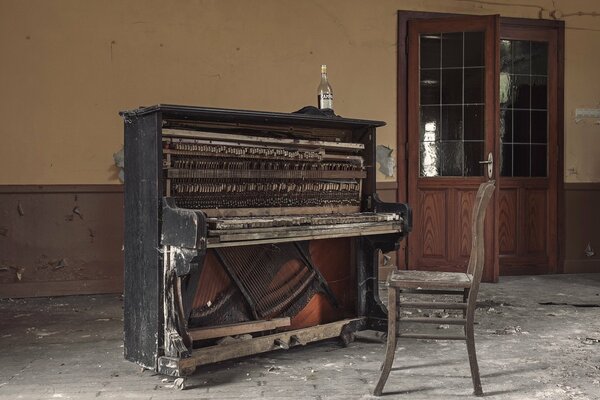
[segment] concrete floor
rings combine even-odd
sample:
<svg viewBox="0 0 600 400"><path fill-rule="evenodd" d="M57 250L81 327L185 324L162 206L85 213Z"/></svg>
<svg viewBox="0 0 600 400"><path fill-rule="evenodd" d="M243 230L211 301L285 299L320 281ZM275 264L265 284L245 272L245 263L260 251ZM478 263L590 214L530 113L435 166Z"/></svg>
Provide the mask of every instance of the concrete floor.
<svg viewBox="0 0 600 400"><path fill-rule="evenodd" d="M188 381L190 388L184 391L174 390L172 380L141 369L122 358L122 302L120 296L105 295L17 300L0 300L0 399L263 399L373 399L372 393L384 352L384 345L373 332L366 332L345 349L334 340L285 351L274 352L199 369ZM576 307L571 304L600 304L600 274L502 278L501 284L484 284L479 299L482 304L477 313L476 341L485 397L496 399L600 399L600 307ZM473 398L466 352L464 342L403 340L399 344L395 363L383 399L438 399ZM540 305L544 302L568 303L564 305ZM442 317L439 325L431 329L444 329Z"/></svg>

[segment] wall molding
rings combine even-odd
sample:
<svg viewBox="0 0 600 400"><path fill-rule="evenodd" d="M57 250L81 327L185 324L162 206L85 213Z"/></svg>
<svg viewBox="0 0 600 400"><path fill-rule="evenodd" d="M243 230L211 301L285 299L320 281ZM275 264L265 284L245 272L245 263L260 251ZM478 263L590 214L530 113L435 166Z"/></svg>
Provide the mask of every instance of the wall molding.
<svg viewBox="0 0 600 400"><path fill-rule="evenodd" d="M397 181L384 181L380 182L377 182L376 185L376 189L379 190L396 190L398 187Z"/></svg>
<svg viewBox="0 0 600 400"><path fill-rule="evenodd" d="M564 185L564 189L565 191L569 190L571 191L576 190L595 191L600 190L600 182L568 182L570 183L565 182Z"/></svg>
<svg viewBox="0 0 600 400"><path fill-rule="evenodd" d="M589 259L587 260L583 259L569 260L565 260L564 269L564 273L600 273L600 259Z"/></svg>
<svg viewBox="0 0 600 400"><path fill-rule="evenodd" d="M28 282L10 283L0 284L0 298L17 298L42 297L72 295L107 294L119 294L123 292L123 277L121 276L114 279L91 280L61 281Z"/></svg>
<svg viewBox="0 0 600 400"><path fill-rule="evenodd" d="M48 185L0 185L0 194L43 193L122 193L125 187L121 184L50 184Z"/></svg>

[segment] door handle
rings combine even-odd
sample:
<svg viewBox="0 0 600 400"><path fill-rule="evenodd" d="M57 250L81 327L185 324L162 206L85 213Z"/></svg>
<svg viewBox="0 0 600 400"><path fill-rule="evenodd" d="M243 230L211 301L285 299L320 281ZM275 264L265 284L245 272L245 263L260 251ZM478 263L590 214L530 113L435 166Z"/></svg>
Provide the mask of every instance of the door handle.
<svg viewBox="0 0 600 400"><path fill-rule="evenodd" d="M489 179L492 179L493 171L493 156L491 152L488 154L488 158L487 160L479 161L479 164L487 164L487 168L488 176Z"/></svg>

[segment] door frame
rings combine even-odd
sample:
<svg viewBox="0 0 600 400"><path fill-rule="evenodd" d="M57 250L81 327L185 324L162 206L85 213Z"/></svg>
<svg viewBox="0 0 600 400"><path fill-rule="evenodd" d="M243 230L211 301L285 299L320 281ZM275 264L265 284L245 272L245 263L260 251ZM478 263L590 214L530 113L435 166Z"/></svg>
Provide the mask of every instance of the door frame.
<svg viewBox="0 0 600 400"><path fill-rule="evenodd" d="M469 16L473 14L461 14L430 12L408 11L399 10L397 14L398 18L397 41L397 171L397 201L406 202L408 198L409 170L408 159L408 35L408 21L412 19L429 19L447 17L462 17ZM565 245L565 213L564 190L564 41L565 25L564 21L505 17L500 16L500 30L504 27L539 28L554 29L557 33L557 145L556 153L557 157L556 214L557 246L557 266L556 273L564 273ZM411 240L410 236L402 242L397 257L398 269L407 269L408 263L408 246L407 242ZM494 281L497 281L499 273L499 260L495 260L494 271ZM497 179L498 189L500 179Z"/></svg>

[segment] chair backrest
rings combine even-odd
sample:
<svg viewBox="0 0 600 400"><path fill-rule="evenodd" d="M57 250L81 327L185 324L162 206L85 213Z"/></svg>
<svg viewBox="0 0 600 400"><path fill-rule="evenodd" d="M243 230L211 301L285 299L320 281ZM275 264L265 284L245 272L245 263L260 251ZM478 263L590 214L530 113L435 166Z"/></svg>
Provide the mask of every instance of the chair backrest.
<svg viewBox="0 0 600 400"><path fill-rule="evenodd" d="M472 216L472 232L471 230L472 240L471 250L467 272L473 275L473 281L471 289L471 295L476 298L477 293L483 272L484 262L484 223L487 207L493 194L495 187L495 180L485 182L480 185L475 198Z"/></svg>

